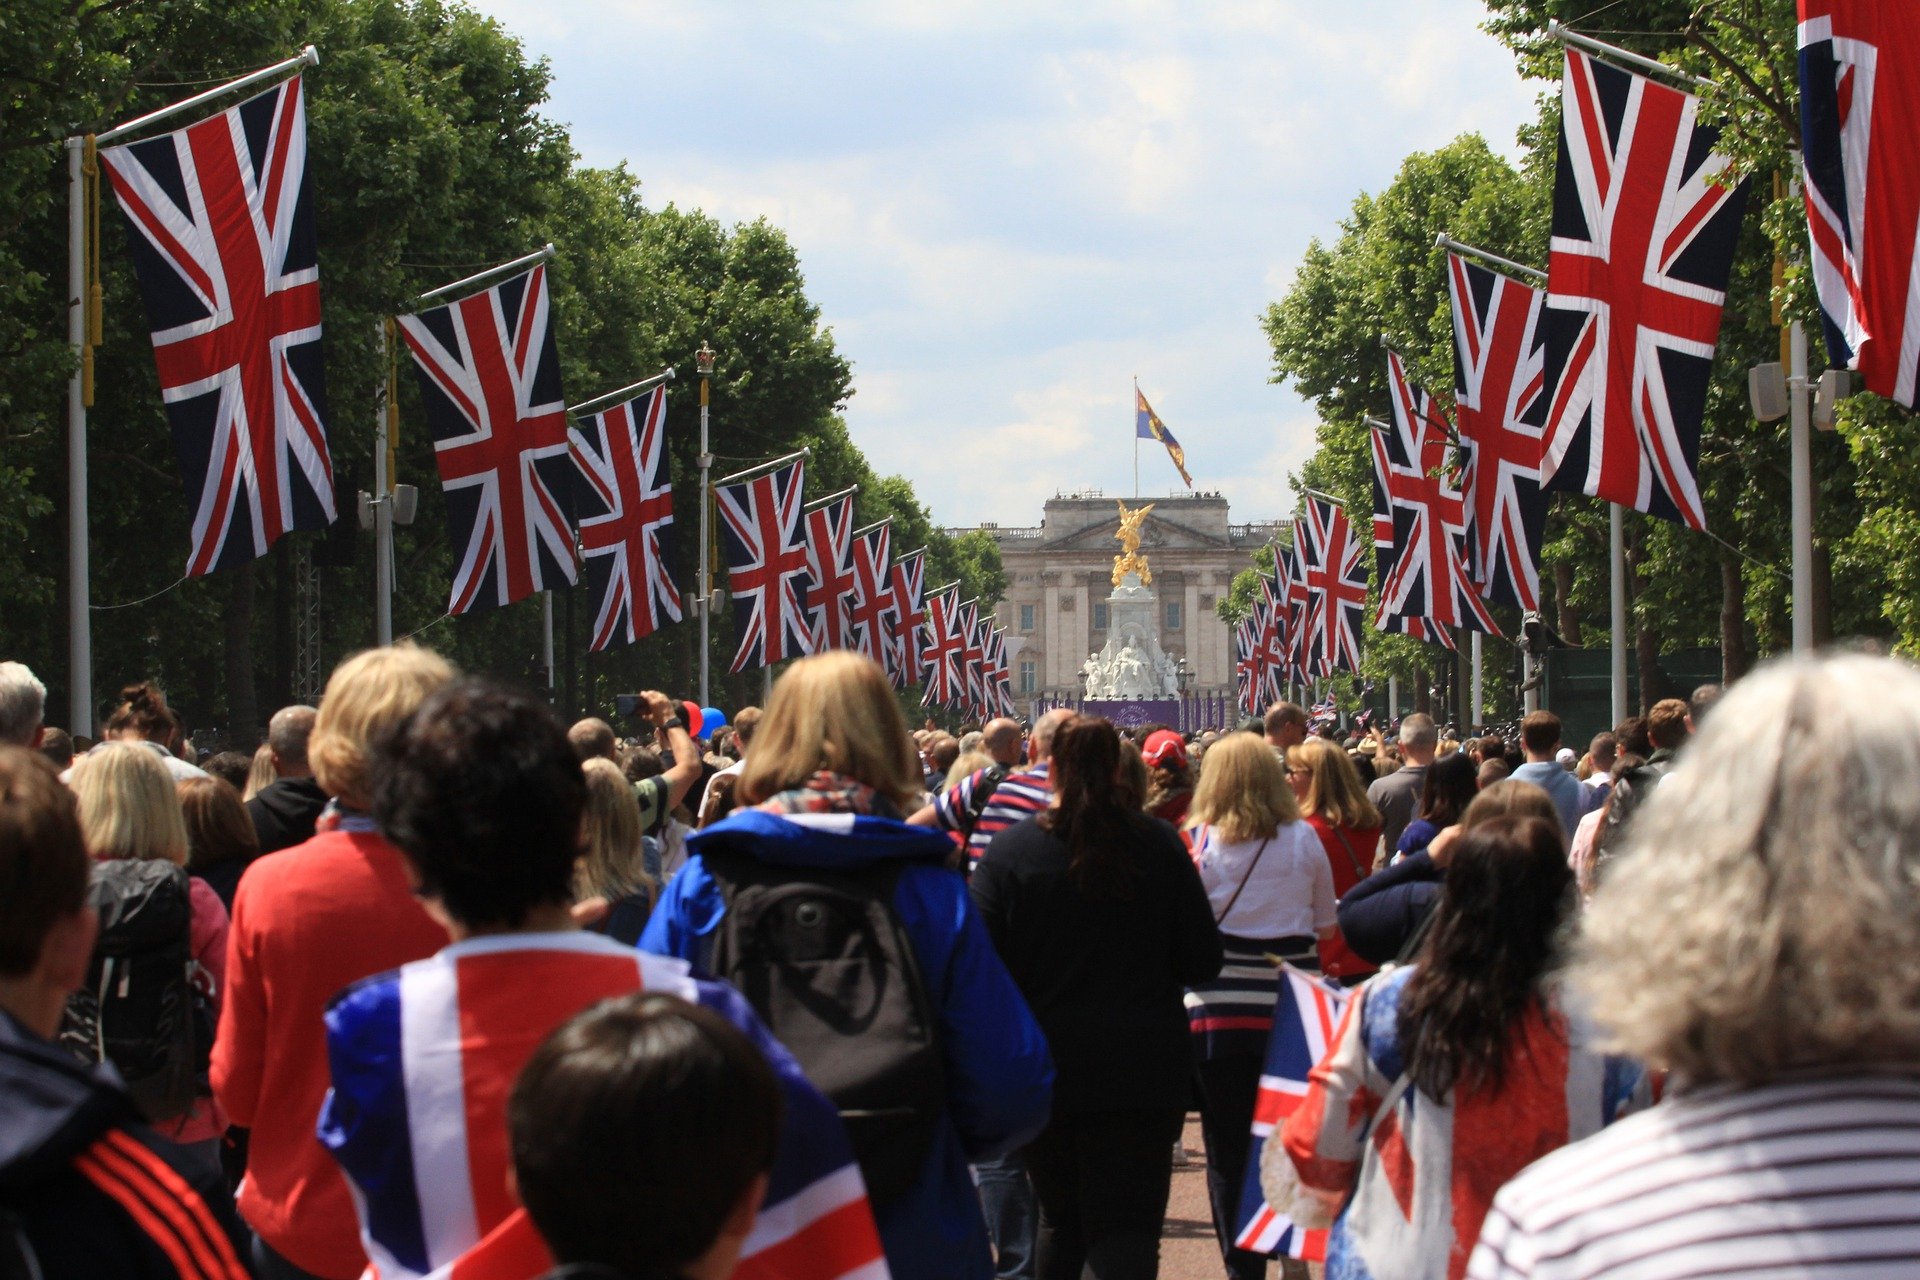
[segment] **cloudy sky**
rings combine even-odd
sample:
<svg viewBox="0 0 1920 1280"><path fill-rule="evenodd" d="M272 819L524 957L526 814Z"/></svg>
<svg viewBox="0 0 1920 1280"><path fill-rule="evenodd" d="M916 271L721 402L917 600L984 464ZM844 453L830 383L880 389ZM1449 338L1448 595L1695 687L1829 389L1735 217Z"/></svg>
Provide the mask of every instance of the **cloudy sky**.
<svg viewBox="0 0 1920 1280"><path fill-rule="evenodd" d="M1037 524L1043 499L1060 489L1133 490L1132 378L1184 445L1197 488L1223 490L1238 521L1289 515L1285 477L1311 453L1313 414L1291 390L1273 385L1259 313L1283 292L1310 238L1330 238L1357 191L1382 188L1405 155L1475 130L1508 154L1535 92L1483 31L1479 0L1200 0L858 0L785 4L635 0L477 0L555 69L550 115L568 124L587 163L629 162L652 205L697 206L728 222L764 216L787 230L799 252L808 287L855 371L851 431L878 470L907 475L941 524ZM1180 484L1165 456L1140 449L1141 492L1156 495Z"/></svg>

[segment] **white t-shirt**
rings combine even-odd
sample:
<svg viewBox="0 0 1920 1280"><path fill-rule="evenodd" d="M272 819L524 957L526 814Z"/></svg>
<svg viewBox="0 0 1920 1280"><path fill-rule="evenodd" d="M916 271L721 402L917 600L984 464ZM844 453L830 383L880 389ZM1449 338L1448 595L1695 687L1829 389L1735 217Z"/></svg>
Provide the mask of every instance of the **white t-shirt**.
<svg viewBox="0 0 1920 1280"><path fill-rule="evenodd" d="M1281 825L1265 843L1259 839L1235 843L1220 842L1208 826L1197 831L1198 867L1222 932L1236 937L1260 939L1311 935L1336 923L1335 896L1330 865L1315 831L1302 820Z"/></svg>

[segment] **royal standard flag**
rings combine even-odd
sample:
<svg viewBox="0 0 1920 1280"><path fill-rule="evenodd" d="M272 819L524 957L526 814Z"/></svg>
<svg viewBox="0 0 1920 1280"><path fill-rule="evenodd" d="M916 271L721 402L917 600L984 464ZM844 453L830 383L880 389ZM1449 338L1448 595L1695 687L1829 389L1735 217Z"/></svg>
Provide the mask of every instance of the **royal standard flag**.
<svg viewBox="0 0 1920 1280"><path fill-rule="evenodd" d="M1191 488L1192 482L1184 464L1184 450L1136 387L1136 437L1156 440L1165 445L1171 459L1186 485Z"/></svg>

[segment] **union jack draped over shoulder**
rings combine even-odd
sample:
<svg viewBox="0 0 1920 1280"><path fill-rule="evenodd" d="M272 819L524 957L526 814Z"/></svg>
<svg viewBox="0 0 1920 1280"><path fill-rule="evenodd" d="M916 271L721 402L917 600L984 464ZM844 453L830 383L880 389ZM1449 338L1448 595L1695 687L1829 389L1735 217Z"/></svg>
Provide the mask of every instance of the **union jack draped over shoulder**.
<svg viewBox="0 0 1920 1280"><path fill-rule="evenodd" d="M580 473L571 451L544 263L462 299L397 319L413 359L446 498L449 535L456 562L448 614L511 604L535 592L576 582L573 524Z"/></svg>
<svg viewBox="0 0 1920 1280"><path fill-rule="evenodd" d="M1699 529L1706 527L1696 473L1702 415L1748 186L1723 184L1730 162L1713 150L1718 131L1697 124L1698 99L1568 47L1564 58L1563 113L1555 184L1545 326L1546 376L1552 388L1542 469L1546 489L1585 493Z"/></svg>
<svg viewBox="0 0 1920 1280"><path fill-rule="evenodd" d="M1867 388L1910 408L1920 407L1920 277L1915 270L1920 241L1920 7L1860 0L1799 0L1799 60L1801 131L1813 271L1830 359L1858 370Z"/></svg>
<svg viewBox="0 0 1920 1280"><path fill-rule="evenodd" d="M735 484L719 486L715 491L729 570L738 645L730 670L736 673L812 652L807 616L808 561L802 538L803 463L798 459L785 467Z"/></svg>
<svg viewBox="0 0 1920 1280"><path fill-rule="evenodd" d="M191 511L191 540L186 571L192 577L259 557L289 529L322 529L335 520L335 483L327 437L316 233L307 152L302 80L296 76L188 128L100 151L99 158L127 222L128 240L149 321L160 386Z"/></svg>
<svg viewBox="0 0 1920 1280"><path fill-rule="evenodd" d="M593 602L590 650L598 653L618 644L631 644L655 632L664 622L682 619L681 598L666 566L667 538L673 522L671 488L664 449L666 390L660 386L644 397L609 407L570 428L569 437L583 478L579 488L579 539Z"/></svg>

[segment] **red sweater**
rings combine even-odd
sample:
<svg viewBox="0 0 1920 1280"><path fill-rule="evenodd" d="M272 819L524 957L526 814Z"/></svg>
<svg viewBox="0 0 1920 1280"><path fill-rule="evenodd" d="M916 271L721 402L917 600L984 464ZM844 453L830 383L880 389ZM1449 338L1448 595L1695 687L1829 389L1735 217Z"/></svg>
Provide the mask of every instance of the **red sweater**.
<svg viewBox="0 0 1920 1280"><path fill-rule="evenodd" d="M1380 835L1380 827L1336 827L1325 818L1316 814L1305 819L1318 835L1331 865L1336 900L1344 898L1354 886L1371 874L1371 863ZM1341 935L1321 943L1319 949L1323 973L1331 977L1345 977L1372 973L1376 968L1354 953Z"/></svg>
<svg viewBox="0 0 1920 1280"><path fill-rule="evenodd" d="M351 983L431 955L448 942L446 933L413 898L399 852L378 834L330 832L254 862L243 876L234 900L227 963L227 988L212 1058L213 1089L234 1124L252 1129L248 1169L237 1199L241 1215L274 1250L298 1267L330 1280L354 1280L367 1265L346 1180L316 1137L314 1125L330 1082L322 1014L333 997Z"/></svg>

